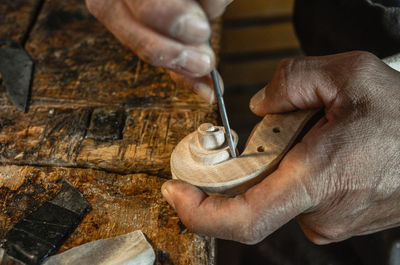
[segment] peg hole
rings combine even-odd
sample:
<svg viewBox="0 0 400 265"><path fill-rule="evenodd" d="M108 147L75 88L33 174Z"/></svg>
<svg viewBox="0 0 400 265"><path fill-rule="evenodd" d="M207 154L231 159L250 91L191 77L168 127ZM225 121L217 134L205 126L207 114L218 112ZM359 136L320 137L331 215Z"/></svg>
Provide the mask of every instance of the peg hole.
<svg viewBox="0 0 400 265"><path fill-rule="evenodd" d="M276 128L273 128L273 132L276 133L280 133L280 129L278 127L274 127Z"/></svg>
<svg viewBox="0 0 400 265"><path fill-rule="evenodd" d="M259 146L257 149L258 152L261 153L265 151L265 150L263 146Z"/></svg>

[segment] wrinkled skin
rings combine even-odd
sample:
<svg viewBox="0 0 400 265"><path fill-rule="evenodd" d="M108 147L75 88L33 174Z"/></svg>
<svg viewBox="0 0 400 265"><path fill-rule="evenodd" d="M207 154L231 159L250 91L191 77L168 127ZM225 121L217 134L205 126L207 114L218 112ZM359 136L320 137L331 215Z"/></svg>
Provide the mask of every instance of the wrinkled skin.
<svg viewBox="0 0 400 265"><path fill-rule="evenodd" d="M390 68L373 55L365 52L351 52L324 57L310 57L284 60L279 66L270 84L254 96L250 104L252 111L258 115L262 116L268 113L279 113L302 109L325 108L325 115L284 158L276 171L244 194L231 198L215 196L207 196L200 190L188 184L175 180L166 182L162 188L163 195L176 210L184 224L192 230L199 233L249 244L257 243L293 218L297 219L307 237L314 243L324 244L343 240L353 236L371 233L397 226L400 221L400 73Z"/></svg>
<svg viewBox="0 0 400 265"><path fill-rule="evenodd" d="M211 29L208 20L213 19L221 15L225 9L233 0L111 0L85 0L89 11L103 23L122 43L133 51L143 60L153 65L164 67L170 70L172 78L179 84L191 89L209 103L215 103L215 98L209 73L215 65L215 55L208 43L211 33Z"/></svg>

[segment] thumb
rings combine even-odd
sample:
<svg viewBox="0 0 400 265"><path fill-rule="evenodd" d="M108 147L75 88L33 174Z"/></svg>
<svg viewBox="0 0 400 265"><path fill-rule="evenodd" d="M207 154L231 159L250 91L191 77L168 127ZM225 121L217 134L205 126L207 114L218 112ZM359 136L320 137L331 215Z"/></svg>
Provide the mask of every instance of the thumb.
<svg viewBox="0 0 400 265"><path fill-rule="evenodd" d="M167 201L174 207L182 221L191 231L219 238L237 241L248 244L257 243L296 216L311 207L311 202L308 194L299 176L304 173L304 168L300 168L302 156L299 152L302 148L299 144L296 151L292 150L289 154L289 160L284 167L280 167L260 183L251 188L244 194L231 198L219 196L207 196L196 187L180 181L167 181L162 188L162 192Z"/></svg>
<svg viewBox="0 0 400 265"><path fill-rule="evenodd" d="M270 83L253 96L250 102L250 108L256 115L263 116L269 113L276 113L292 111L299 109L307 109L318 108L329 105L335 98L338 90L331 78L328 71L329 67L329 55L322 57L310 57L287 59L283 60L278 66L276 71Z"/></svg>

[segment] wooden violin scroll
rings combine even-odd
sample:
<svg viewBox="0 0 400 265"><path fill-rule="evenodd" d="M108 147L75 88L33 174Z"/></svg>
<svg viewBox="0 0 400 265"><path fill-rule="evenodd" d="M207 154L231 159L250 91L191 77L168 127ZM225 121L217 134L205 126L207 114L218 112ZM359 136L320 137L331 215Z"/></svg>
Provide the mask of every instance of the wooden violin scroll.
<svg viewBox="0 0 400 265"><path fill-rule="evenodd" d="M276 114L266 115L263 119L256 127L249 139L246 147L243 153L236 158L231 158L228 145L224 137L224 131L223 127L214 126L211 124L202 124L198 130L185 137L175 148L171 156L171 171L173 178L187 182L200 188L208 194L212 194L216 193L228 196L233 196L244 192L249 188L259 182L274 170L284 155L289 149L306 124L317 111L314 110L310 111L300 111L283 114ZM236 133L232 132L236 146L238 138Z"/></svg>

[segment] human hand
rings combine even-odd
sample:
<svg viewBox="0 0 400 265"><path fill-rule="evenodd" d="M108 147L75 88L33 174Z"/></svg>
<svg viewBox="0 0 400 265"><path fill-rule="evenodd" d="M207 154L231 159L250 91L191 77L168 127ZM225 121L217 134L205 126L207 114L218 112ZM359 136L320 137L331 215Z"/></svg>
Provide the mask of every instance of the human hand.
<svg viewBox="0 0 400 265"><path fill-rule="evenodd" d="M175 180L166 182L162 188L162 192L167 201L175 208L183 223L190 229L198 233L249 244L257 243L295 217L306 235L313 243L324 244L343 240L353 236L368 234L400 225L400 73L390 68L375 56L365 52L351 52L324 57L310 57L284 60L279 66L270 84L254 96L250 104L252 111L261 116L270 113L286 112L300 109L325 108L325 115L284 158L275 172L243 194L232 198L216 196L207 196L194 186Z"/></svg>
<svg viewBox="0 0 400 265"><path fill-rule="evenodd" d="M226 7L232 0L141 0L86 0L87 6L91 13L99 19L122 43L133 51L143 60L153 65L167 68L173 72L172 76L177 83L190 88L209 103L214 102L215 98L211 84L212 84L209 74L215 65L215 55L208 43L211 32L208 18L212 19L222 14Z"/></svg>

